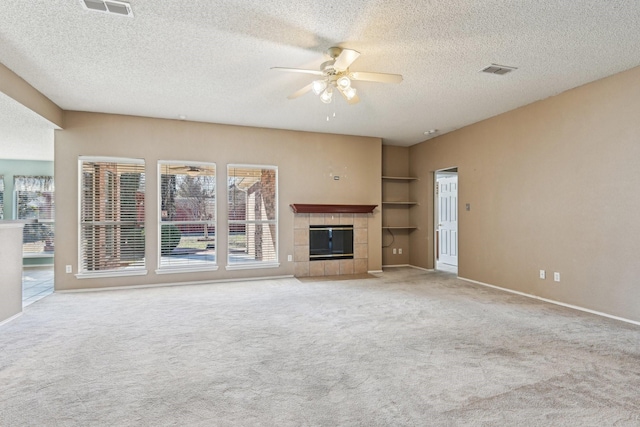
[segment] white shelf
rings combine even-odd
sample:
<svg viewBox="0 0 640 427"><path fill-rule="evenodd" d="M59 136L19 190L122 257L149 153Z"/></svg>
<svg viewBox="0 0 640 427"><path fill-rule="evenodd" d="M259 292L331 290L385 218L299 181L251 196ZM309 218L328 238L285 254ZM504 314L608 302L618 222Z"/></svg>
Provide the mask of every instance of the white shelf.
<svg viewBox="0 0 640 427"><path fill-rule="evenodd" d="M385 201L381 203L384 205L406 205L410 206L413 205L417 205L417 202L409 201Z"/></svg>
<svg viewBox="0 0 640 427"><path fill-rule="evenodd" d="M382 179L384 180L388 180L407 181L416 180L419 178L415 177L410 177L390 176L382 176Z"/></svg>

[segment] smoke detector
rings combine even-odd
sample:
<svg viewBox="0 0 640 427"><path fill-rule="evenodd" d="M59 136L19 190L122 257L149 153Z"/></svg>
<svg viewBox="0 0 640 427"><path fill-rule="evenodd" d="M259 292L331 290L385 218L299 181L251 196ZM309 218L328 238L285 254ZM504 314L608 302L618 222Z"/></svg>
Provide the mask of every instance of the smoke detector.
<svg viewBox="0 0 640 427"><path fill-rule="evenodd" d="M80 0L84 8L88 10L104 13L117 15L122 16L133 17L133 13L130 4L121 1L113 0Z"/></svg>

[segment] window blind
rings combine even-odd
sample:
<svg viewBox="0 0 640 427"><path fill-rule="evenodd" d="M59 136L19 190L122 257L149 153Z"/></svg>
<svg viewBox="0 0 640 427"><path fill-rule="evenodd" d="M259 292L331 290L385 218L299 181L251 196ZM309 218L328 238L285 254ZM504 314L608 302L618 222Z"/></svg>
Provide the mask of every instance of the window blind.
<svg viewBox="0 0 640 427"><path fill-rule="evenodd" d="M0 175L0 220L4 219L4 189L5 191L4 182L4 176Z"/></svg>
<svg viewBox="0 0 640 427"><path fill-rule="evenodd" d="M215 267L216 263L216 173L215 164L190 163L165 161L159 163L160 208L159 213L160 234L159 269L203 269Z"/></svg>
<svg viewBox="0 0 640 427"><path fill-rule="evenodd" d="M52 255L54 250L54 229L55 213L54 180L52 176L14 176L15 218L21 220L36 220L36 222L25 224L23 232L23 255Z"/></svg>
<svg viewBox="0 0 640 427"><path fill-rule="evenodd" d="M80 273L105 273L117 271L130 272L145 269L145 239L144 235L145 205L145 184L144 161L133 159L119 159L115 161L104 161L87 158L80 160L81 176L80 217Z"/></svg>
<svg viewBox="0 0 640 427"><path fill-rule="evenodd" d="M228 262L230 266L237 265L258 266L262 264L278 263L277 248L277 168L272 166L260 166L228 165L228 172L228 250Z"/></svg>

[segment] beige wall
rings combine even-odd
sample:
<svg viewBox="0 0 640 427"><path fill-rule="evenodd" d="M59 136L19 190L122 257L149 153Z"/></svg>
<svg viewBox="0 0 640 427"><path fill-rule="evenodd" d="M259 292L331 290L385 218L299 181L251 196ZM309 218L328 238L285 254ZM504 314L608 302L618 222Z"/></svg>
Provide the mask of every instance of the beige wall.
<svg viewBox="0 0 640 427"><path fill-rule="evenodd" d="M459 166L459 276L638 321L640 317L640 98L640 68L635 68L411 147L410 154L410 172L421 177L412 194L421 204L412 210L413 220L419 222L420 228L411 234L411 264L426 268L433 268L433 171L444 168ZM547 280L539 280L539 269L547 270ZM553 272L561 272L561 283L553 282ZM466 203L470 203L471 211L463 210Z"/></svg>
<svg viewBox="0 0 640 427"><path fill-rule="evenodd" d="M288 204L295 203L359 204L380 204L381 139L377 138L357 137L254 128L92 113L65 112L64 130L55 131L56 229L55 285L57 290L199 281L294 274L294 262L287 262L287 255L293 255L293 214ZM219 193L218 212L218 260L219 270L215 272L156 275L157 261L157 175L157 160L175 160L216 162L218 170L218 188L226 188L226 165L232 163L277 165L279 169L279 268L235 271L225 271L227 237L224 232L227 209L225 196ZM76 279L75 274L65 274L65 265L72 265L76 274L78 261L78 156L106 156L144 158L146 162L146 234L148 275L122 278ZM379 207L369 218L369 270L381 270L381 217ZM338 182L330 174L342 176Z"/></svg>

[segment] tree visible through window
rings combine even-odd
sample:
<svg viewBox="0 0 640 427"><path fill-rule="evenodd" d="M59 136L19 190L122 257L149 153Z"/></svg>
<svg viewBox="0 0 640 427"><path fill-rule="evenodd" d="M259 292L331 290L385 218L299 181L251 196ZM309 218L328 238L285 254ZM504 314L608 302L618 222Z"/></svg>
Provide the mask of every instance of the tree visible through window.
<svg viewBox="0 0 640 427"><path fill-rule="evenodd" d="M161 201L160 218L160 268L200 269L216 267L216 187L215 164L172 162L159 163L160 175L160 197Z"/></svg>
<svg viewBox="0 0 640 427"><path fill-rule="evenodd" d="M23 232L23 254L28 255L53 255L54 249L54 218L55 214L54 181L52 176L14 176L14 189L16 213L15 218L21 220L35 220L35 222L25 224Z"/></svg>
<svg viewBox="0 0 640 427"><path fill-rule="evenodd" d="M116 159L112 161L87 158L80 158L81 175L80 218L80 273L105 273L117 271L131 272L145 269L145 234L144 221L145 181L144 164L142 160Z"/></svg>
<svg viewBox="0 0 640 427"><path fill-rule="evenodd" d="M277 248L277 168L272 166L258 166L228 165L228 213L229 217L228 228L229 233L228 262L230 266L241 266L254 267L272 265L278 263Z"/></svg>

